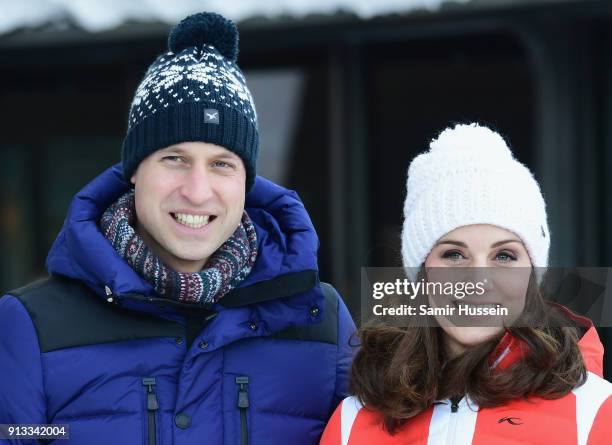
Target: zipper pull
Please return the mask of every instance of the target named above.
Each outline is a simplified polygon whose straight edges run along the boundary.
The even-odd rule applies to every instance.
[[[451,413],[455,413],[457,412],[459,407],[459,403],[462,398],[463,397],[452,397],[451,399],[450,397],[451,405]]]
[[[114,295],[112,291],[108,285],[105,285],[104,287],[105,293],[107,297],[106,301],[110,303],[112,303],[116,304],[117,302]]]
[[[249,402],[247,389],[249,381],[248,377],[244,376],[239,376],[241,377],[236,377],[236,383],[239,387],[238,398],[238,408],[245,409],[249,407]]]
[[[142,380],[143,386],[147,387],[147,409],[150,411],[155,411],[159,409],[159,405],[154,389],[156,382],[155,378],[143,378]]]

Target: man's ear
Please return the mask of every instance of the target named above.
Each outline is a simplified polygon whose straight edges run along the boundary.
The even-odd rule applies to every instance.
[[[130,179],[131,184],[134,185],[135,185],[136,180],[136,176],[134,173]]]

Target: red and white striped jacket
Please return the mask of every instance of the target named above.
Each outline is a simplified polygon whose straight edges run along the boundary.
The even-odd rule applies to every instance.
[[[408,421],[395,435],[391,436],[382,427],[382,417],[379,413],[363,408],[355,397],[346,398],[338,407],[326,427],[319,445],[437,445],[441,444],[472,445],[612,445],[612,384],[602,378],[603,347],[595,329],[591,325],[579,343],[588,372],[587,382],[562,398],[555,400],[536,398],[514,400],[500,407],[479,409],[475,403],[464,398],[458,403],[453,403],[449,400],[441,401]],[[521,357],[521,344],[507,334],[502,339],[497,350],[496,366],[504,367]]]

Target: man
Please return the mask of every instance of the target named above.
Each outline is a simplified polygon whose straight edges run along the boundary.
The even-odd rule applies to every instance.
[[[50,251],[46,265],[51,277],[0,297],[0,424],[68,424],[70,444],[316,444],[329,416],[345,394],[351,355],[349,339],[355,327],[345,306],[332,287],[318,282],[316,249],[319,241],[298,195],[255,175],[255,163],[259,145],[256,116],[250,92],[237,65],[237,30],[233,24],[217,14],[192,15],[176,26],[169,37],[169,51],[152,64],[138,88],[130,110],[128,132],[124,142],[121,164],[104,172],[74,197],[63,228]],[[10,443],[37,443],[34,439],[22,437]]]

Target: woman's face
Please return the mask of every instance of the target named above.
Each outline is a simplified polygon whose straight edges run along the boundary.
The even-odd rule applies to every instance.
[[[517,317],[524,305],[532,265],[527,250],[518,236],[511,232],[496,226],[485,224],[476,224],[457,228],[440,238],[426,258],[425,265],[429,279],[433,276],[462,276],[469,275],[469,281],[486,283],[481,286],[483,293],[466,297],[460,300],[454,298],[452,304],[483,308],[500,304]],[[481,343],[501,333],[504,329],[502,323],[479,323],[475,321],[474,326],[466,326],[465,321],[470,318],[463,318],[462,326],[456,326],[443,317],[435,316],[444,332],[444,340],[447,351],[452,358],[469,347]],[[443,268],[478,268],[469,270],[467,269],[447,270],[446,275]],[[506,316],[504,324],[509,320]],[[434,305],[431,298],[430,305]]]

